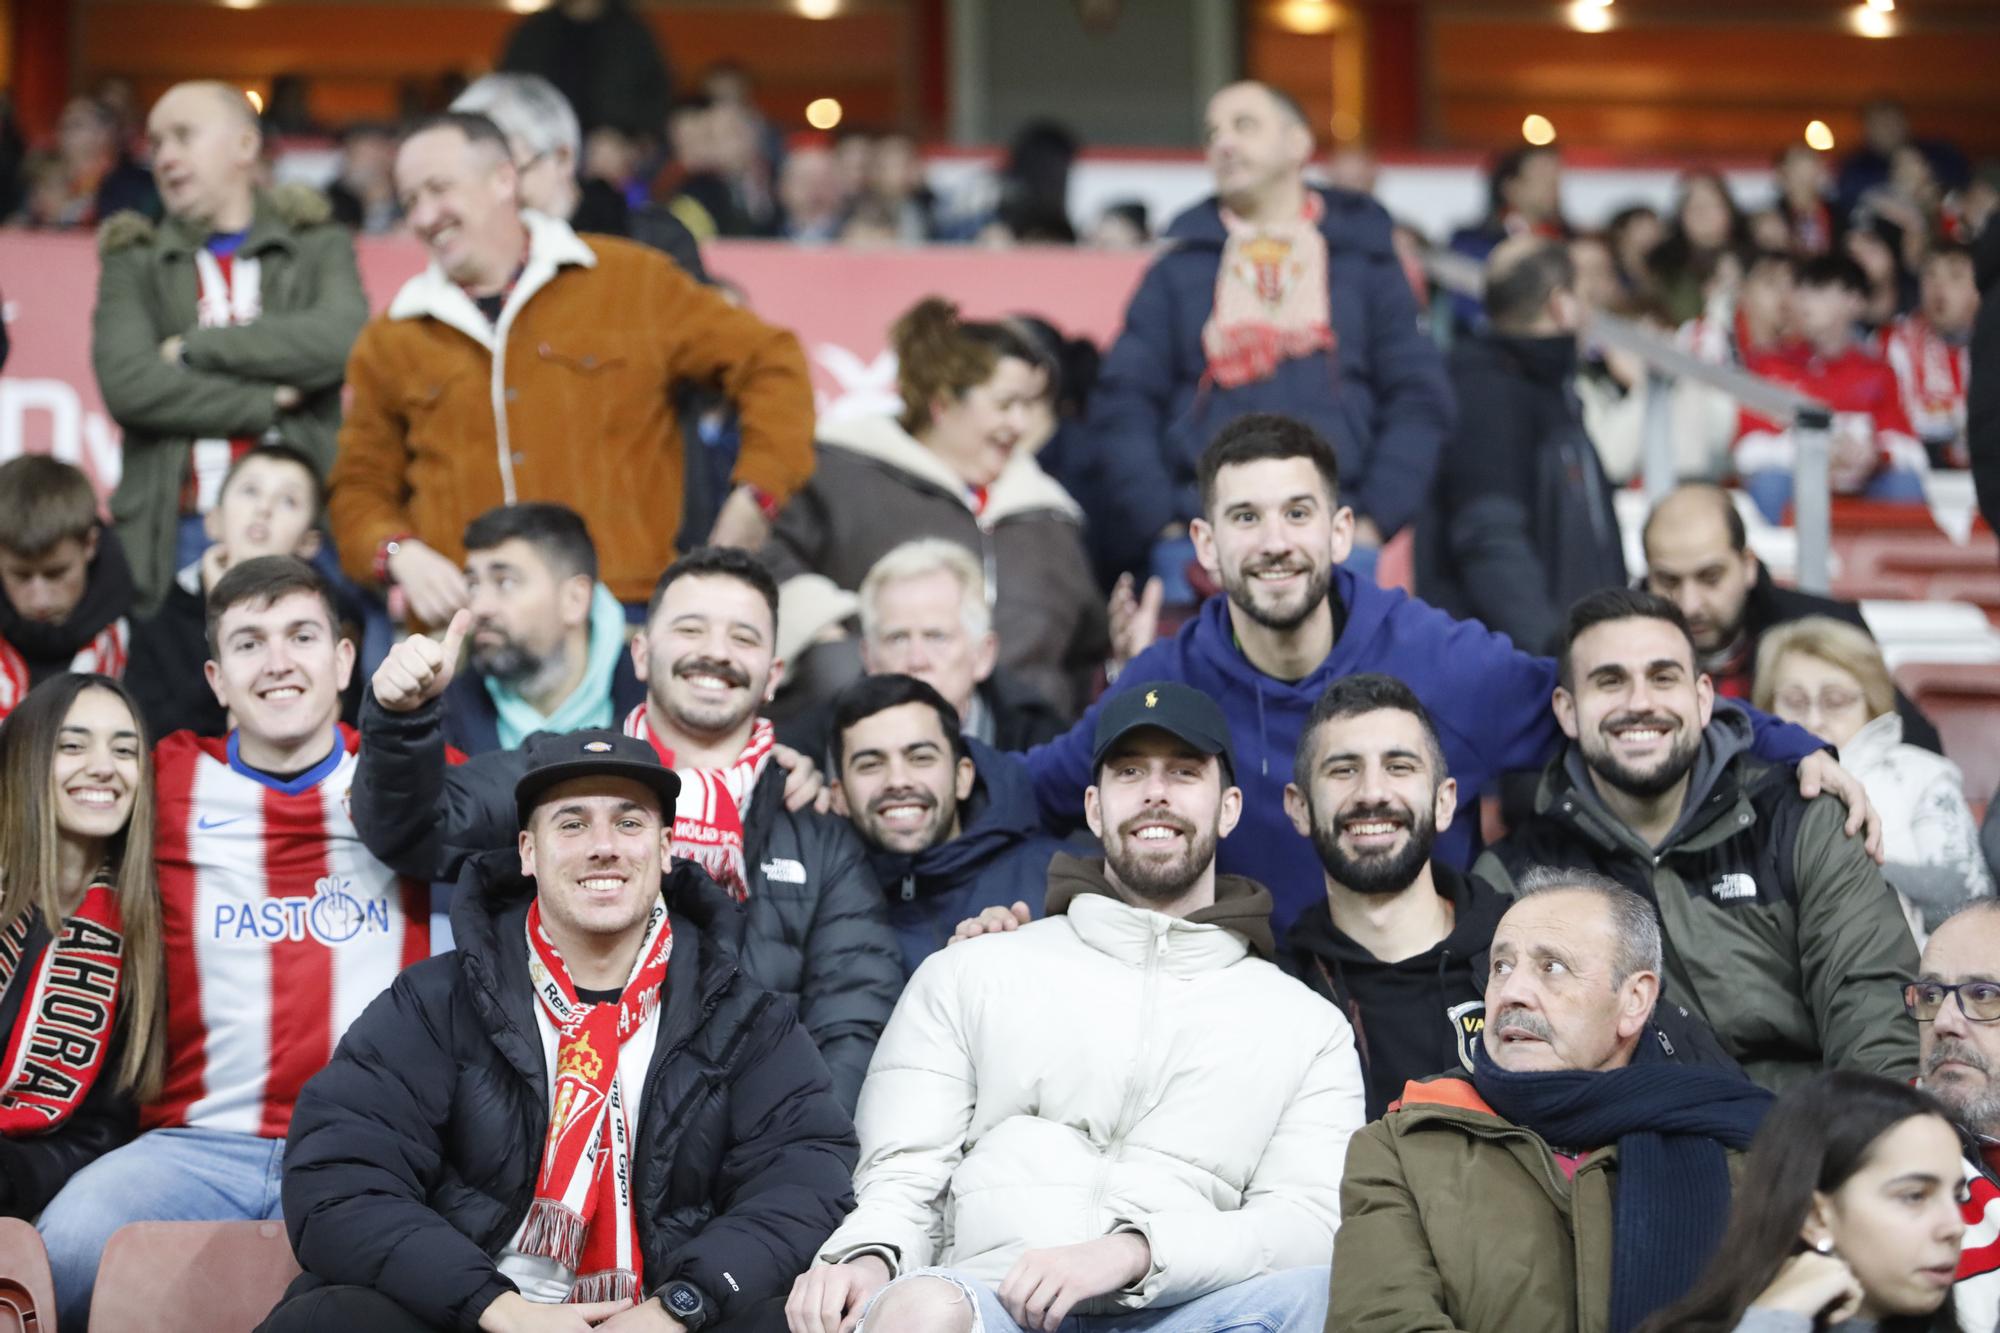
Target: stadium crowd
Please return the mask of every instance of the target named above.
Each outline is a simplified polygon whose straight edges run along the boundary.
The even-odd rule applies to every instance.
[[[100,225],[92,362],[125,451],[107,522],[83,473],[46,455],[0,464],[0,1211],[40,1230],[66,1330],[86,1328],[105,1243],[131,1221],[283,1219],[302,1272],[263,1329],[1041,1333],[1963,1330],[2000,1326],[2000,911],[1975,803],[1852,605],[1778,586],[1752,550],[1733,490],[1775,520],[1791,501],[1789,433],[1689,384],[1671,390],[1683,484],[1655,505],[1629,571],[1611,502],[1656,381],[1578,335],[1591,308],[1653,318],[1699,356],[1805,389],[1836,408],[1835,489],[1895,502],[1981,450],[1966,402],[1996,194],[1881,108],[1836,191],[1816,155],[1780,157],[1781,206],[1744,218],[1719,177],[1690,176],[1676,212],[1574,235],[1557,209],[1560,159],[1529,149],[1494,172],[1492,216],[1451,241],[1486,269],[1448,356],[1426,331],[1393,219],[1364,192],[1312,183],[1313,134],[1287,96],[1246,81],[1207,105],[1212,196],[1171,222],[1101,367],[1036,319],[968,320],[941,294],[896,321],[899,412],[818,424],[800,344],[706,280],[697,246],[710,235],[939,239],[948,227],[907,141],[793,145],[781,157],[731,69],[690,102],[613,32],[586,103],[564,6],[524,24],[503,72],[401,132],[355,131],[338,197],[264,181],[264,124],[230,86],[182,83],[145,112],[150,176],[114,151],[116,115],[81,111],[25,207],[40,223]],[[1073,142],[1042,126],[980,233],[1056,240],[1046,177]],[[396,221],[429,264],[371,318],[350,238]],[[672,188],[632,198],[634,123],[669,127]],[[1381,548],[1413,530],[1418,597],[1376,582]]]

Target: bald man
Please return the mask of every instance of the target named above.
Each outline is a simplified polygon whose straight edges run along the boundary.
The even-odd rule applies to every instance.
[[[332,462],[346,356],[368,313],[349,234],[332,223],[325,198],[300,185],[264,192],[255,186],[262,141],[256,114],[241,91],[219,82],[190,82],[169,88],[149,114],[147,129],[155,177],[168,216],[157,226],[135,213],[113,215],[100,228],[101,269],[92,340],[93,364],[107,408],[124,432],[123,471],[112,506],[142,612],[156,608],[177,575],[198,561],[206,544],[202,524],[234,459],[263,442],[297,447],[324,472]]]
[[[1555,649],[1569,605],[1590,592],[1627,582],[1620,533],[1597,451],[1586,429],[1574,386],[1578,356],[1576,334],[1582,314],[1573,262],[1563,242],[1523,233],[1501,242],[1488,257],[1484,291],[1486,331],[1460,339],[1451,352],[1450,375],[1459,410],[1458,425],[1444,448],[1427,521],[1418,525],[1416,577],[1418,596],[1460,617],[1478,619],[1533,654]]]
[[[1205,112],[1205,140],[1217,192],[1176,218],[1163,233],[1169,248],[1147,271],[1092,397],[1090,429],[1104,477],[1098,527],[1131,537],[1127,549],[1102,552],[1111,563],[1137,569],[1149,563],[1168,580],[1168,600],[1191,600],[1184,572],[1193,555],[1185,524],[1200,513],[1195,474],[1201,451],[1223,426],[1250,411],[1279,412],[1305,422],[1336,447],[1343,496],[1357,512],[1356,549],[1348,567],[1372,571],[1375,548],[1410,521],[1422,505],[1452,413],[1441,354],[1419,327],[1416,303],[1393,249],[1389,214],[1365,194],[1307,186],[1303,172],[1314,151],[1313,133],[1295,102],[1261,83],[1239,82],[1216,92]]]
[[[1819,614],[1868,629],[1857,604],[1777,586],[1748,545],[1746,527],[1729,491],[1706,482],[1681,485],[1656,504],[1641,534],[1647,564],[1645,588],[1675,603],[1689,622],[1702,669],[1712,677],[1718,695],[1746,700],[1753,696],[1757,648],[1763,634],[1776,626]],[[1896,697],[1905,741],[1942,753],[1938,731],[1900,690]]]

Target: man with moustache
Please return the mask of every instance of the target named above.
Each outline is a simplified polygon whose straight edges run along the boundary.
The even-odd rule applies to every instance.
[[[901,955],[863,846],[844,820],[830,814],[784,808],[785,772],[772,760],[773,730],[757,713],[781,680],[784,664],[776,655],[777,589],[765,567],[745,551],[709,546],[691,552],[666,570],[654,591],[646,625],[630,649],[647,697],[622,720],[624,734],[644,739],[681,780],[671,843],[674,859],[695,861],[745,909],[742,968],[764,988],[791,998],[830,1069],[843,1105],[852,1108],[876,1043],[904,982]],[[414,635],[396,647],[375,674],[362,714],[363,766],[354,797],[354,820],[368,846],[389,863],[430,880],[455,878],[465,857],[511,844],[518,830],[510,794],[528,761],[524,751],[494,751],[448,769],[439,698],[450,685],[472,616],[455,615],[442,644]]]
[[[1806,801],[1786,772],[1749,755],[1749,726],[1741,715],[1717,710],[1710,677],[1699,672],[1688,624],[1672,603],[1642,591],[1612,588],[1581,599],[1569,611],[1552,710],[1570,744],[1545,770],[1531,818],[1481,858],[1473,872],[1508,893],[1526,868],[1542,865],[1576,866],[1609,876],[1652,903],[1664,929],[1666,992],[1712,1026],[1727,1051],[1759,1082],[1778,1091],[1827,1066],[1908,1078],[1916,1070],[1916,1035],[1896,1002],[1896,988],[1913,973],[1917,954],[1894,896],[1857,838],[1843,832],[1843,812],[1830,797]]]
[[[1230,1328],[1308,1329],[1322,1322],[1342,1156],[1362,1116],[1362,1087],[1347,1023],[1273,967],[1268,894],[1252,882],[1215,874],[1214,852],[1241,814],[1226,722],[1216,704],[1184,685],[1151,681],[1123,694],[1099,715],[1085,816],[1105,846],[1102,861],[1058,856],[1050,867],[1047,919],[935,954],[916,972],[875,1057],[856,1118],[861,1147],[856,1206],[795,1285],[786,1311],[791,1333],[837,1333],[863,1318],[875,1333],[1056,1330],[1072,1312],[1136,1333],[1183,1333]]]
[[[1919,1027],[1921,1085],[1946,1106],[1972,1143],[1967,1165],[1968,1195],[1960,1207],[1967,1226],[1953,1295],[1960,1325],[1967,1329],[1993,1328],[2000,1319],[2000,900],[1981,899],[1961,909],[1933,932],[1924,949],[1920,974],[1904,988],[1905,1007]]]

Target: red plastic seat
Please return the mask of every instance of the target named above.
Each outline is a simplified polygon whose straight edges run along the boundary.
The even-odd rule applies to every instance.
[[[248,1333],[266,1318],[299,1272],[282,1222],[148,1222],[129,1224],[115,1232],[103,1252],[92,1300],[90,1333]]]
[[[19,1219],[0,1218],[0,1333],[55,1333],[56,1322],[53,1280],[42,1240],[32,1225]]]
[[[1908,663],[1894,672],[1896,681],[1939,730],[1946,753],[1964,771],[1966,796],[1976,805],[1989,799],[2000,785],[2000,664],[1977,664]]]

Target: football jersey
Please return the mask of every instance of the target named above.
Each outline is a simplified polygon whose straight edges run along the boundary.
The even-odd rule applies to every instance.
[[[165,737],[155,750],[158,804],[157,857],[167,981],[166,1076],[161,1096],[142,1111],[143,1127],[190,1126],[282,1138],[301,1088],[327,1061],[344,1030],[404,967],[431,954],[434,939],[430,886],[395,875],[363,846],[349,814],[348,795],[357,767],[358,734],[340,725],[332,754],[299,777],[284,782],[247,767],[237,753],[237,735],[206,739],[184,731]]]
[[[1927,444],[1941,447],[1953,456],[1962,452],[1966,423],[1967,387],[1970,371],[1968,342],[1955,343],[1936,332],[1919,313],[1899,318],[1885,333],[1882,347],[1901,387],[1905,411],[1917,436]],[[1955,456],[1949,459],[1954,466],[1965,466],[1965,461]]]
[[[1754,374],[1795,389],[1827,405],[1833,412],[1835,433],[1856,432],[1872,439],[1879,466],[1926,472],[1928,458],[1914,434],[1903,405],[1902,392],[1894,372],[1886,361],[1857,344],[1832,357],[1775,354],[1751,359],[1745,367]],[[1739,473],[1792,467],[1796,450],[1787,426],[1744,408],[1740,415],[1735,460]]]

